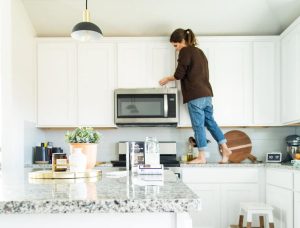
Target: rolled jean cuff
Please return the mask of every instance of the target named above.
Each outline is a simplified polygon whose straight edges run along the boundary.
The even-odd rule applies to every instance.
[[[198,151],[207,151],[207,147],[198,147]]]
[[[217,143],[220,145],[228,142],[226,141],[228,140],[224,139],[222,140],[221,140]]]

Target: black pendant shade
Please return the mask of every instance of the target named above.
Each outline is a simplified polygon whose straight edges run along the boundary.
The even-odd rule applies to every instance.
[[[86,8],[83,13],[83,22],[81,22],[77,24],[73,27],[71,35],[72,37],[73,38],[80,41],[97,40],[102,37],[103,37],[102,31],[100,29],[96,24],[89,22],[89,16],[90,18],[89,12],[87,8],[87,0],[86,1]]]

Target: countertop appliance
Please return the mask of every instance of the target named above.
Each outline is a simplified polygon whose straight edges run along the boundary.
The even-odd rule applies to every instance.
[[[179,167],[180,165],[179,161],[177,161],[176,156],[176,142],[172,141],[160,141],[159,143],[160,159],[160,163],[164,165],[164,167]],[[126,167],[126,149],[127,151],[126,142],[132,143],[130,142],[135,142],[135,149],[139,151],[139,153],[144,154],[144,141],[122,141],[117,144],[118,148],[119,160],[115,161],[111,161],[114,167]]]
[[[296,153],[300,153],[300,136],[298,135],[290,135],[286,137],[287,151],[287,155],[283,162],[289,162],[294,159]]]
[[[116,89],[114,97],[115,109],[115,124],[120,125],[141,125],[145,126],[162,125],[176,125],[178,121],[178,95],[177,88],[145,88],[143,89]]]
[[[278,163],[276,162],[280,163],[282,160],[282,153],[280,152],[270,152],[266,154],[266,162],[269,163]]]

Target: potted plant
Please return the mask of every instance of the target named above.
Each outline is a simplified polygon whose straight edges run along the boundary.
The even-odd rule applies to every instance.
[[[65,134],[65,138],[66,142],[70,144],[70,152],[72,153],[73,149],[76,148],[80,148],[82,149],[82,153],[86,155],[87,161],[87,169],[91,169],[95,166],[96,162],[97,152],[97,144],[99,143],[100,139],[100,134],[92,128],[90,127],[79,127],[74,130],[70,132],[71,131],[67,131]]]

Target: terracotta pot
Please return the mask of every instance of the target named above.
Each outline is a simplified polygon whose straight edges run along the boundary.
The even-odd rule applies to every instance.
[[[97,151],[97,144],[91,143],[70,143],[70,151],[72,154],[73,148],[80,148],[82,149],[82,153],[86,155],[87,160],[87,164],[86,168],[89,169],[95,168],[94,167],[96,163]]]

